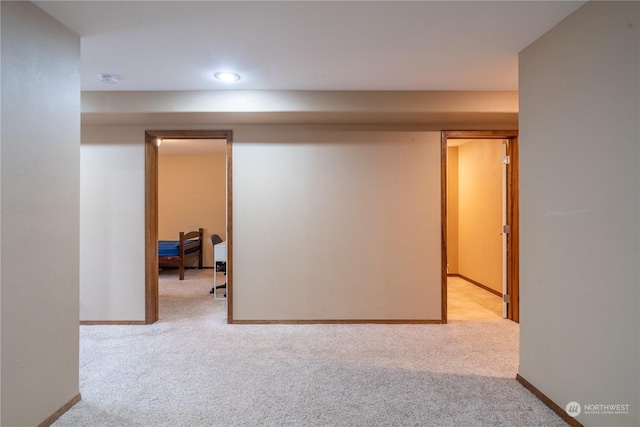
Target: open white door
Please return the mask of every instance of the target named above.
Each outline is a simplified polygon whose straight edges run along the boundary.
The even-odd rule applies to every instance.
[[[507,268],[508,257],[507,244],[507,237],[509,230],[507,211],[507,165],[509,162],[507,151],[509,140],[505,139],[502,142],[502,170],[501,174],[502,178],[502,222],[503,226],[502,235],[502,292],[503,296],[508,294],[507,279],[508,281]],[[508,298],[503,298],[503,318],[508,318]]]

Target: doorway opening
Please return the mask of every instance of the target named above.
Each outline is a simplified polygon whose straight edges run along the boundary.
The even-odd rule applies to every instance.
[[[225,230],[228,252],[226,267],[227,295],[227,317],[231,320],[232,282],[232,226],[231,169],[232,131],[206,130],[150,130],[145,132],[145,324],[151,324],[158,320],[159,316],[158,276],[159,271],[158,254],[159,226],[159,179],[158,175],[159,163],[159,145],[164,140],[170,140],[178,142],[182,140],[208,140],[213,143],[222,140],[226,141],[225,153],[226,157],[226,230]],[[208,231],[204,238],[205,248],[210,237]],[[215,262],[213,268],[215,274]]]
[[[442,319],[445,324],[448,318],[457,318],[464,306],[448,306],[449,291],[459,294],[476,295],[476,303],[471,304],[492,315],[519,322],[518,247],[518,160],[517,131],[442,131],[442,158]]]

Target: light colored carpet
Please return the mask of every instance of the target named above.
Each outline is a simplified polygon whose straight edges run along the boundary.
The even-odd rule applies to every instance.
[[[56,422],[55,426],[433,426],[562,426],[564,422],[513,379],[517,373],[518,325],[506,320],[452,322],[447,325],[226,325],[225,301],[214,301],[210,294],[212,271],[188,270],[184,281],[179,281],[170,273],[161,275],[160,322],[146,326],[81,326],[81,362],[80,375],[82,400]]]

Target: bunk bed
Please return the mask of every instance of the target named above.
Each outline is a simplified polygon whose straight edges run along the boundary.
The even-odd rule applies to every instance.
[[[193,260],[197,255],[198,259],[198,269],[202,269],[203,261],[203,230],[201,227],[198,231],[182,232],[179,233],[179,240],[160,240],[158,243],[158,257],[159,265],[172,266],[177,266],[179,270],[179,279],[184,280],[184,274],[185,262]]]

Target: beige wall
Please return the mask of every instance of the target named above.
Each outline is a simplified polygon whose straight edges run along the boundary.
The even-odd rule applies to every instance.
[[[503,169],[502,158],[502,140],[485,139],[468,142],[458,147],[458,273],[482,284],[502,294],[502,227],[503,223],[502,180]]]
[[[144,145],[139,141],[144,140],[144,130],[136,132],[135,128],[109,128],[102,132],[83,126],[80,165],[81,172],[80,193],[80,319],[84,321],[141,321],[145,319],[144,280],[144,241],[145,235],[144,208]]]
[[[1,251],[1,421],[1,426],[36,426],[79,394],[78,315],[79,201],[80,79],[80,38],[29,2],[1,2],[1,55],[2,67],[1,90],[1,212],[2,228]]]
[[[448,274],[459,274],[458,259],[458,165],[458,146],[447,147],[447,252]]]
[[[519,373],[562,408],[573,401],[583,404],[629,404],[629,414],[603,415],[582,413],[576,419],[585,426],[640,426],[640,364],[639,256],[640,108],[640,4],[636,2],[589,2],[522,52],[520,56],[520,155],[521,213],[520,272],[521,312]]]
[[[160,154],[158,159],[159,199],[158,213],[159,217],[159,240],[177,240],[180,231],[190,231],[204,228],[204,266],[213,267],[213,251],[210,234],[218,234],[226,240],[226,154]],[[196,260],[193,264],[198,265]]]
[[[216,123],[215,129],[232,129],[235,142],[258,142],[281,143],[284,134],[287,141],[304,141],[307,135],[325,135],[316,139],[321,142],[331,141],[336,132],[372,131],[406,133],[438,132],[442,129],[511,129],[517,125],[517,92],[403,91],[198,91],[158,92],[101,91],[82,93],[82,131],[83,153],[85,144],[102,145],[104,150],[113,150],[113,156],[127,155],[126,167],[131,176],[128,181],[119,180],[113,183],[112,190],[120,192],[120,200],[102,200],[99,208],[81,209],[81,244],[82,248],[81,271],[103,272],[94,283],[88,280],[81,280],[81,298],[90,304],[90,310],[82,311],[84,320],[138,320],[144,318],[144,213],[143,142],[145,129],[212,129],[211,123]],[[106,174],[91,166],[85,167],[83,162],[83,173],[92,174],[93,184],[83,186],[83,195],[104,188],[106,176],[120,173],[117,163],[105,162],[99,167],[108,170]],[[100,231],[104,224],[117,231],[117,238],[112,232]],[[106,252],[112,258],[105,262],[98,256]]]
[[[291,311],[278,302],[273,303],[282,319],[299,318],[298,309],[303,308],[308,318],[361,318],[440,319],[440,153],[439,132],[373,132],[347,131],[342,128],[297,126],[219,126],[234,131],[234,302],[234,311],[239,319],[264,318],[275,314],[264,310],[265,301],[255,303],[268,289],[275,299],[282,299],[297,282],[302,284],[295,299],[285,299],[285,304],[298,305]],[[101,185],[111,182],[121,201],[101,199],[99,207],[88,210],[84,200],[81,212],[82,236],[82,270],[100,265],[104,270],[97,282],[82,281],[81,296],[97,303],[86,316],[109,314],[96,320],[138,320],[144,317],[144,131],[152,126],[84,125],[82,129],[83,177],[83,195],[101,192]],[[352,309],[329,291],[346,283],[361,298]],[[85,149],[91,146],[107,151],[101,168],[85,165]],[[120,230],[116,238],[93,240],[88,237],[102,228],[104,223],[112,224],[111,231]],[[317,168],[309,170],[309,179],[293,179],[291,173],[318,157]],[[274,170],[271,180],[255,181],[256,173],[287,161],[288,168]],[[118,262],[102,262],[95,256],[103,252],[118,256]],[[283,157],[260,163],[260,156],[278,154],[284,145]],[[343,160],[333,163],[325,159],[336,157],[343,145],[347,152]],[[279,235],[281,230],[300,230],[300,237],[291,240],[287,234]],[[306,186],[314,198],[306,200],[296,198]],[[318,271],[317,258],[309,255],[319,253],[328,260]],[[361,204],[361,193],[350,192],[359,186],[370,191]],[[334,196],[346,204],[332,207],[324,205]],[[399,220],[405,211],[415,219],[409,225]],[[127,169],[127,178],[110,179],[120,169]],[[353,181],[342,190],[340,177],[350,177]],[[266,282],[264,274],[273,275],[276,269],[279,280]],[[284,280],[285,271],[293,265],[300,267]],[[343,221],[321,226],[338,214]],[[345,272],[353,257],[357,270]],[[111,161],[109,156],[125,156],[129,160]],[[319,313],[318,307],[328,301],[331,307]],[[305,209],[309,211],[307,216],[292,215]],[[397,150],[390,150],[389,142],[398,143]],[[84,172],[96,175],[85,182]],[[385,213],[390,215],[388,223],[380,219]],[[300,222],[304,218],[311,221],[308,227]],[[347,248],[351,254],[346,258],[341,255]],[[275,215],[274,208],[288,216]],[[171,126],[182,129],[196,128],[187,126]],[[416,236],[426,236],[421,240],[410,240]],[[373,276],[371,284],[361,282]],[[414,202],[415,193],[423,197]],[[349,224],[360,226],[352,231]],[[310,284],[322,283],[309,290]],[[127,257],[120,252],[127,247]],[[417,180],[408,183],[410,175]],[[306,252],[310,258],[301,260]]]
[[[265,134],[255,134],[253,142],[238,135],[243,142],[233,143],[233,226],[234,286],[233,311],[235,320],[311,320],[342,319],[376,320],[399,319],[436,320],[441,318],[440,211],[440,135],[436,132],[412,133],[386,132],[287,132],[268,136],[273,140],[265,143]]]

